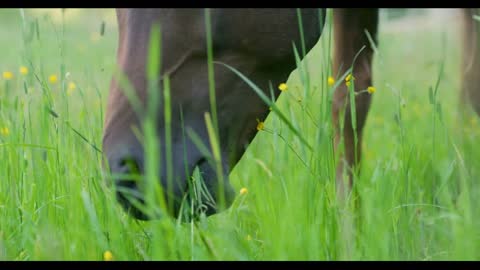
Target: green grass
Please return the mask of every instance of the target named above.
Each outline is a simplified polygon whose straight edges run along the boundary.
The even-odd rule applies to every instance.
[[[106,98],[115,63],[117,35],[113,18],[114,11],[82,11],[75,19],[65,12],[65,25],[26,9],[24,22],[18,10],[2,10],[0,30],[1,71],[14,71],[14,80],[0,79],[0,128],[8,128],[9,134],[0,134],[0,260],[102,260],[103,252],[110,250],[116,260],[478,260],[480,247],[479,225],[480,207],[480,171],[479,120],[471,113],[461,122],[458,117],[458,90],[460,83],[460,40],[450,32],[445,40],[440,26],[434,31],[416,30],[400,32],[389,31],[388,25],[380,27],[379,46],[374,65],[374,84],[377,88],[364,132],[362,169],[356,183],[361,199],[361,209],[339,205],[335,200],[334,159],[328,89],[326,79],[329,74],[329,30],[325,31],[319,43],[308,55],[310,89],[303,89],[299,72],[293,72],[288,81],[289,88],[275,104],[314,149],[310,150],[281,119],[272,113],[265,122],[265,131],[260,131],[229,177],[237,192],[245,186],[249,193],[237,197],[232,207],[222,213],[194,223],[181,223],[168,219],[144,222],[131,219],[117,204],[111,188],[101,172],[102,156],[94,147],[100,148]],[[29,41],[22,38],[22,24],[27,22],[27,28],[38,17],[39,33]],[[342,220],[351,216],[358,217],[358,224],[349,232],[342,229]],[[434,89],[439,77],[440,83],[433,100],[429,98],[429,88]],[[104,37],[97,37],[103,19],[107,22]],[[22,65],[29,67],[28,76],[19,75],[18,68]],[[52,85],[48,80],[50,74],[57,74],[59,82]],[[71,80],[78,87],[69,94],[66,88]],[[60,70],[71,73],[67,79]],[[438,73],[443,62],[444,73]]]

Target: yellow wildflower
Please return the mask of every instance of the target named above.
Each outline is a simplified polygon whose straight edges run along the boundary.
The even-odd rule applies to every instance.
[[[329,76],[327,80],[327,82],[329,86],[333,86],[335,82],[335,79],[331,76]]]
[[[76,84],[73,82],[69,82],[67,89],[67,94],[70,96],[76,88]]]
[[[347,75],[345,79],[346,85],[348,88],[351,84],[351,81],[355,80],[354,76],[350,73],[350,74]]]
[[[374,86],[370,86],[367,88],[367,92],[370,94],[371,94],[375,93],[376,89]]]
[[[48,79],[51,84],[55,84],[58,80],[57,76],[53,74],[51,75],[50,75]]]
[[[259,131],[264,130],[265,126],[264,128],[264,123],[263,121],[259,121],[257,118],[257,124],[258,122],[257,126],[257,130]]]
[[[27,75],[28,73],[28,68],[24,66],[22,66],[19,68],[19,72],[23,75]]]
[[[104,261],[113,261],[113,255],[111,251],[107,250],[108,251],[105,251],[103,255]]]
[[[281,83],[278,87],[279,90],[281,91],[285,91],[289,88],[288,87],[286,83]]]
[[[4,136],[8,136],[9,135],[9,131],[8,127],[2,127],[4,128],[0,128],[0,134]]]
[[[240,195],[243,195],[248,193],[248,189],[244,187],[245,188],[241,188],[240,191]]]
[[[76,88],[76,84],[73,82],[69,82],[68,87],[69,90],[75,90]]]
[[[3,77],[5,80],[9,80],[13,78],[13,73],[9,71],[4,71],[3,73]]]

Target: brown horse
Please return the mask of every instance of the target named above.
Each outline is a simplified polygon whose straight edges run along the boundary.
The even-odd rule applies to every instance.
[[[214,70],[220,144],[224,183],[219,183],[214,167],[190,138],[184,138],[182,129],[188,127],[195,131],[205,145],[209,145],[208,131],[205,125],[204,112],[210,111],[205,19],[205,11],[200,9],[118,9],[117,13],[119,37],[117,60],[119,68],[132,84],[141,101],[145,103],[147,98],[146,64],[148,47],[152,25],[159,23],[161,27],[161,67],[159,80],[168,72],[171,82],[172,122],[172,144],[173,186],[169,186],[165,169],[158,173],[163,189],[172,191],[165,193],[171,214],[178,215],[181,200],[187,188],[187,181],[197,165],[200,169],[207,187],[215,200],[219,199],[218,184],[224,185],[227,204],[231,202],[234,195],[226,176],[245,151],[245,147],[257,133],[255,119],[264,119],[269,112],[268,107],[241,78],[223,66],[216,64]],[[296,9],[212,9],[210,14],[213,51],[214,60],[234,67],[263,89],[269,89],[269,83],[276,85],[285,81],[296,66],[292,41],[300,48],[301,40]],[[355,55],[361,51],[353,66],[355,91],[361,91],[372,85],[372,67],[373,50],[366,32],[377,42],[378,9],[334,9],[334,74],[344,74],[352,65]],[[140,174],[144,174],[144,149],[131,127],[141,127],[141,118],[134,111],[116,79],[112,79],[104,130],[103,147],[112,173],[132,173],[132,162]],[[362,133],[371,101],[371,95],[366,93],[357,95],[355,102],[358,144],[355,148],[347,87],[343,82],[334,92],[333,117],[336,128],[335,143],[337,147],[343,135],[346,152],[337,165],[337,185],[341,195],[350,190],[352,183],[352,170],[360,162]],[[477,27],[472,17],[474,10],[463,10],[465,36],[463,96],[480,101],[480,93],[477,89],[476,79],[480,71],[480,64],[478,60]],[[310,50],[320,38],[326,10],[302,9],[301,14],[306,51]],[[125,190],[134,192],[137,199],[143,204],[144,191],[141,182],[116,179],[117,199],[135,217],[144,219],[148,217],[131,203]],[[158,109],[158,131],[160,167],[167,168],[163,109]],[[340,112],[346,107],[343,134],[340,134],[339,120]],[[207,215],[215,213],[217,209],[213,206],[208,206]],[[473,107],[480,113],[480,102],[476,102]],[[342,176],[344,171],[349,172],[345,182]],[[280,91],[275,91],[275,99]]]

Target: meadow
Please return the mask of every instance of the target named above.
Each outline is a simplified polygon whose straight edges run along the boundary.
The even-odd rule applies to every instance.
[[[305,69],[294,70],[287,82],[288,90],[281,94],[276,104],[314,149],[310,149],[272,112],[241,160],[230,174],[230,181],[238,193],[233,205],[222,213],[193,222],[182,222],[167,218],[141,222],[126,214],[115,200],[115,195],[102,170],[101,142],[106,101],[116,59],[117,30],[114,10],[58,10],[5,9],[0,11],[0,159],[0,260],[480,260],[480,235],[476,228],[480,226],[480,187],[480,125],[478,117],[459,101],[458,94],[461,81],[461,37],[457,21],[413,24],[404,18],[389,20],[381,15],[378,46],[373,67],[375,92],[363,136],[363,155],[360,174],[355,177],[355,188],[362,205],[339,204],[335,197],[335,154],[333,150],[330,99],[333,90],[326,79],[331,76],[330,63],[332,33],[329,15],[322,38],[307,57],[309,84],[305,84]],[[341,221],[355,217],[355,226],[345,227]]]

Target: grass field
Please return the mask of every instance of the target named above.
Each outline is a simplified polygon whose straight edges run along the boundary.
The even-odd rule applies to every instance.
[[[355,185],[361,198],[361,208],[338,204],[335,199],[334,161],[327,86],[330,25],[308,58],[311,88],[304,92],[298,72],[293,72],[287,83],[290,89],[281,95],[277,103],[316,151],[311,151],[272,113],[265,122],[265,130],[259,132],[240,162],[231,173],[230,180],[237,191],[245,187],[249,192],[237,196],[233,206],[226,211],[195,223],[179,223],[173,220],[138,221],[125,214],[115,199],[114,193],[104,180],[101,168],[102,156],[94,147],[101,148],[103,121],[108,88],[115,63],[117,35],[114,10],[66,10],[63,20],[60,11],[24,10],[23,20],[20,9],[0,10],[0,70],[3,74],[0,86],[0,260],[103,260],[106,252],[117,260],[480,260],[480,219],[480,182],[480,124],[476,115],[469,113],[459,121],[459,101],[461,41],[455,22],[424,27],[407,24],[403,28],[384,21],[380,27],[378,52],[374,65],[374,84],[377,89],[364,132],[362,169]],[[357,217],[359,223],[348,231],[341,225],[343,219]],[[429,88],[434,89],[439,79],[437,93],[429,98]],[[28,74],[19,73],[21,65],[28,69]],[[102,22],[106,22],[103,37],[100,32]]]

